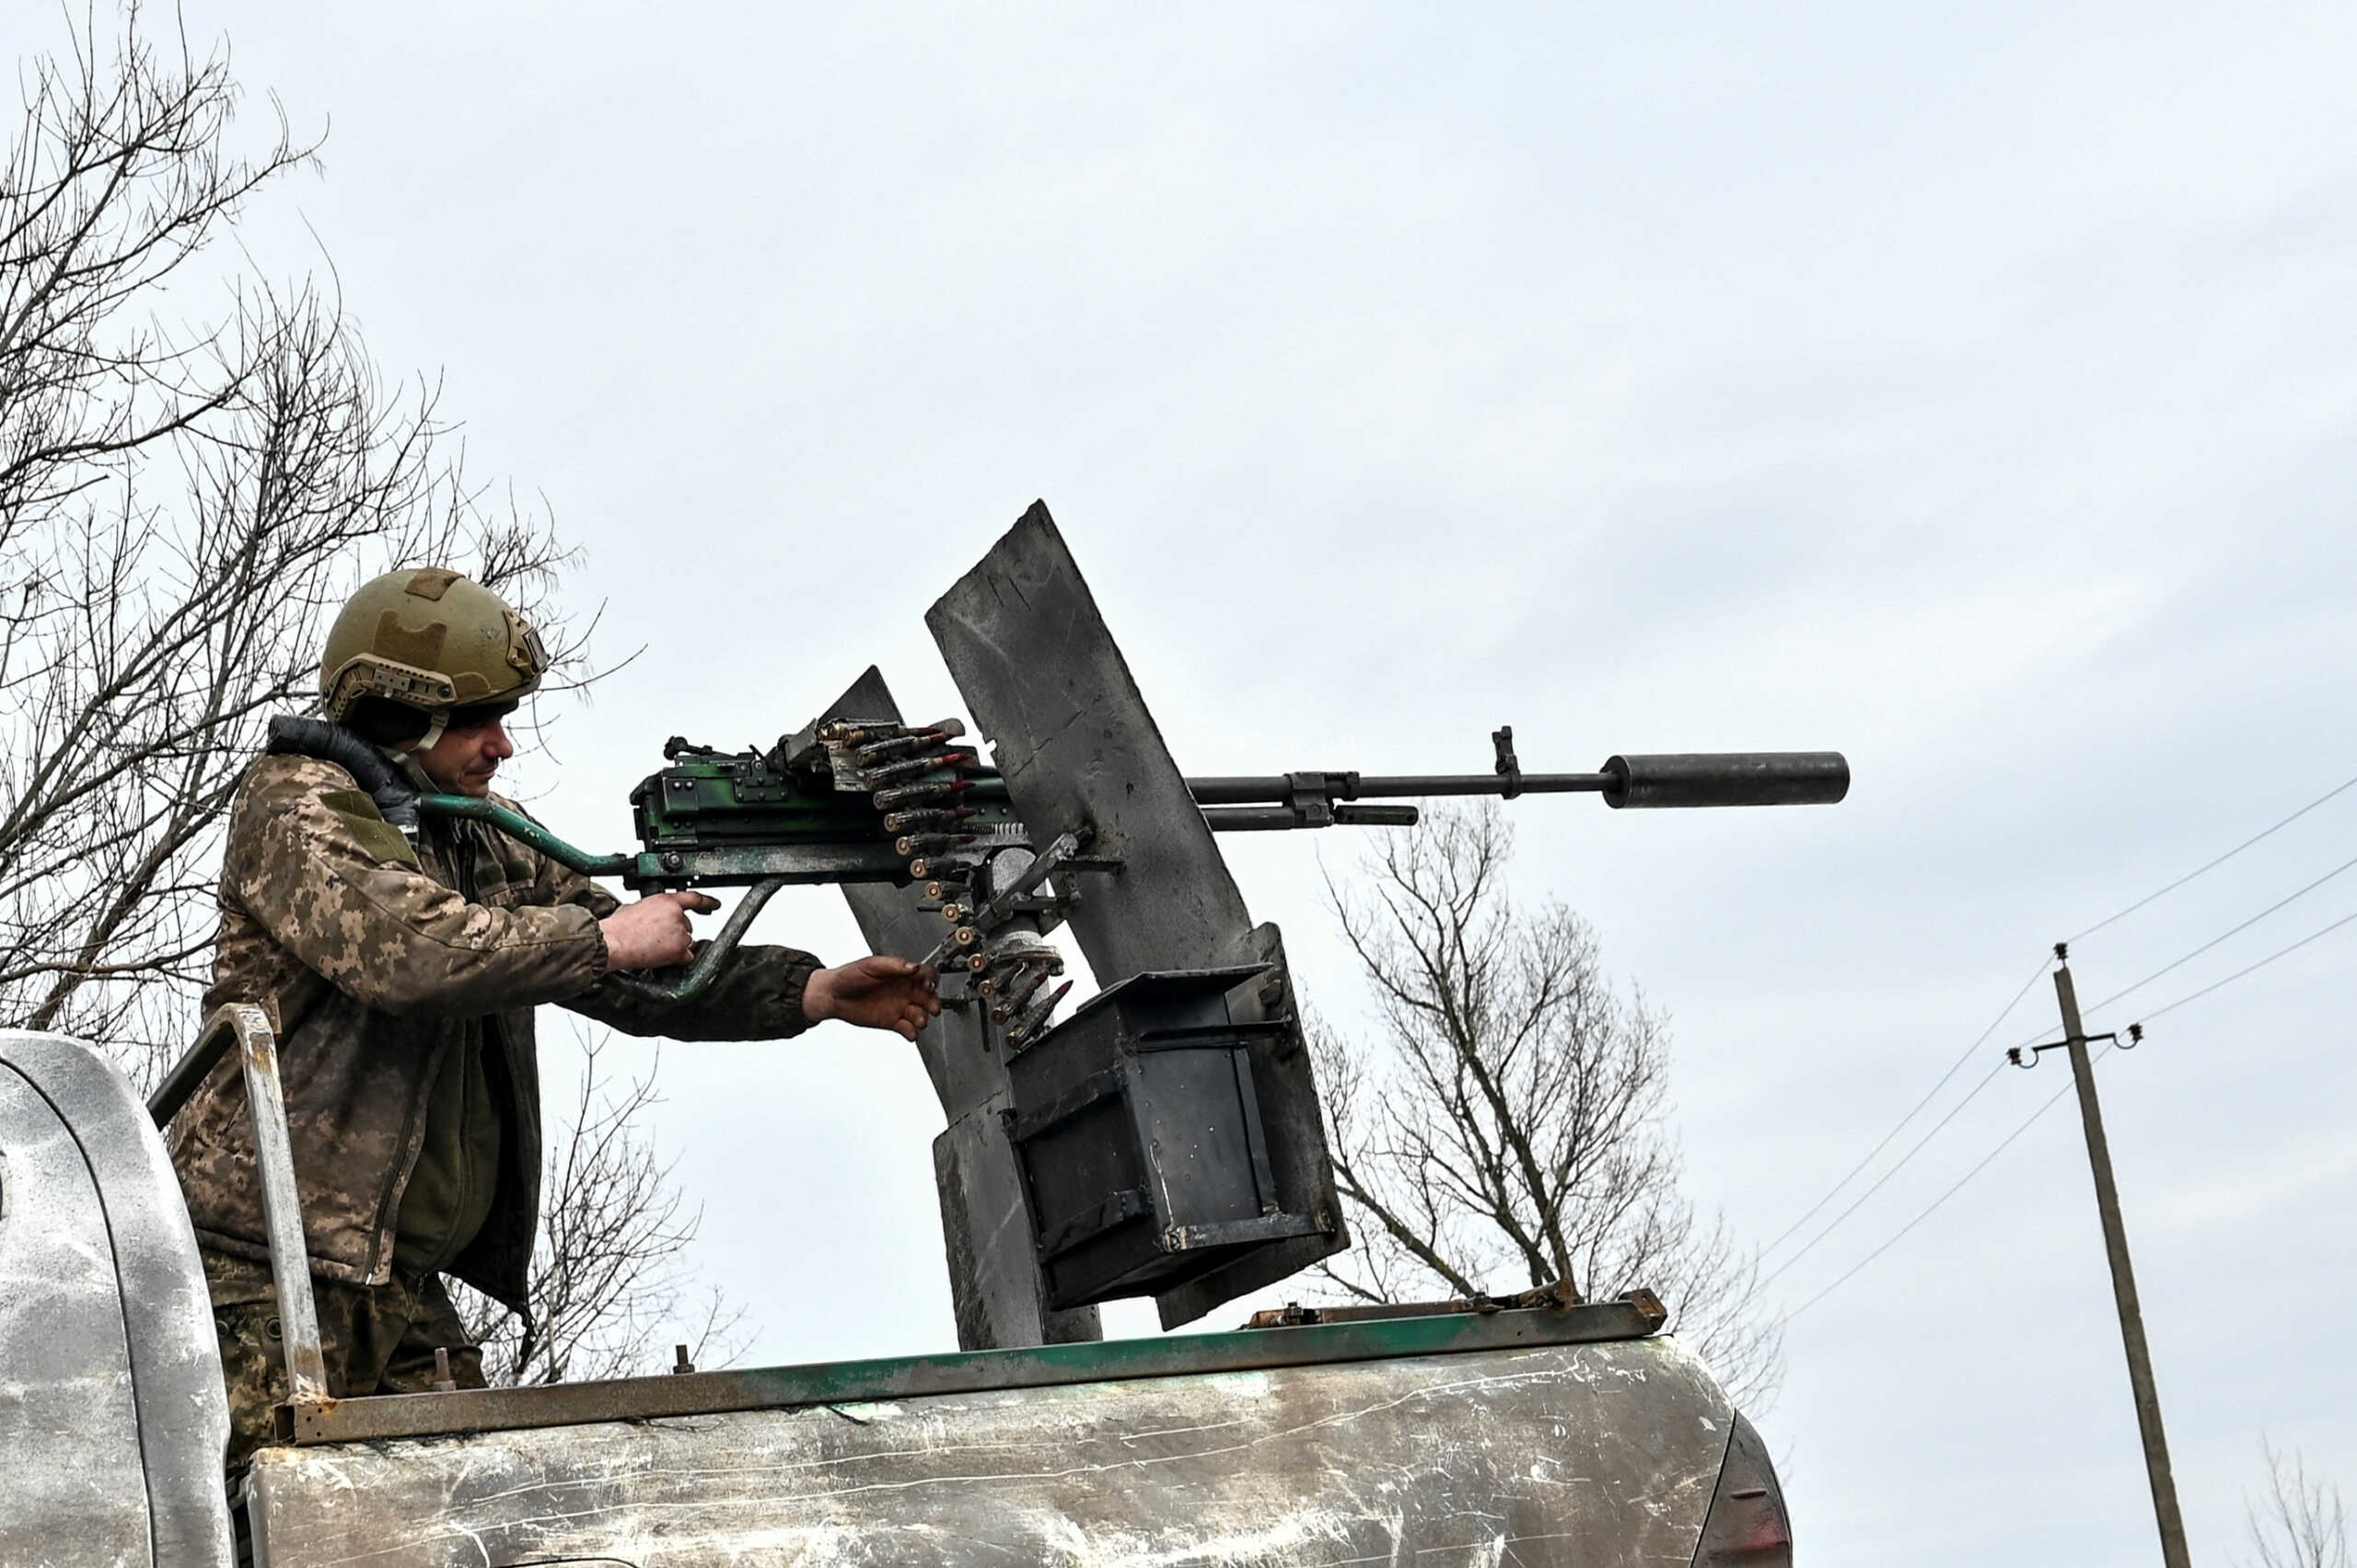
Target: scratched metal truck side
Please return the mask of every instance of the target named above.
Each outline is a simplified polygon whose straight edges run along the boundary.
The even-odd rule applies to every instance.
[[[0,1562],[50,1568],[328,1568],[331,1565],[985,1565],[1480,1563],[1509,1566],[1791,1562],[1783,1509],[1759,1441],[1646,1298],[1567,1307],[1455,1313],[795,1367],[707,1372],[594,1384],[313,1401],[292,1410],[287,1445],[262,1451],[229,1498],[221,1488],[226,1418],[197,1249],[159,1136],[129,1086],[87,1047],[58,1037],[0,1032]]]

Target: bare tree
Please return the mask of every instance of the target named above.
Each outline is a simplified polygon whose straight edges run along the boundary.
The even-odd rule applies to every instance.
[[[1380,1031],[1374,1041],[1353,1042],[1322,1023],[1312,1028],[1340,1191],[1355,1211],[1357,1248],[1319,1266],[1345,1296],[1370,1301],[1507,1294],[1564,1282],[1591,1299],[1641,1285],[1655,1291],[1740,1402],[1771,1398],[1782,1374],[1781,1326],[1758,1303],[1756,1264],[1718,1221],[1703,1222],[1681,1190],[1682,1161],[1666,1124],[1669,1037],[1665,1016],[1610,984],[1589,926],[1559,902],[1518,910],[1504,884],[1512,833],[1493,807],[1433,813],[1421,827],[1384,834],[1351,891],[1329,885],[1341,926],[1372,988]]]
[[[470,487],[430,384],[388,390],[332,296],[307,281],[273,285],[235,267],[213,268],[255,193],[312,158],[279,111],[250,154],[233,150],[239,94],[220,45],[200,55],[176,28],[151,31],[134,5],[104,39],[91,13],[69,27],[65,52],[23,65],[24,112],[0,175],[0,1023],[67,1031],[104,1047],[144,1086],[188,1043],[213,942],[212,874],[226,806],[272,712],[310,705],[325,621],[361,579],[408,563],[454,565],[503,592],[542,625],[559,669],[578,681],[585,629],[569,636],[542,602],[568,558],[545,524]],[[533,1332],[511,1324],[493,1350],[509,1382],[612,1371],[689,1299],[679,1255],[695,1227],[633,1122],[652,1097],[644,1080],[608,1096],[592,1052],[575,1112],[551,1161],[550,1215],[535,1272]],[[714,1300],[691,1340],[724,1342],[733,1322]],[[208,320],[187,316],[216,273],[218,305]]]
[[[717,1289],[698,1293],[688,1279],[683,1253],[696,1234],[701,1211],[683,1212],[683,1201],[671,1179],[672,1162],[660,1158],[644,1132],[644,1112],[656,1103],[653,1062],[643,1074],[617,1086],[603,1071],[604,1030],[575,1026],[585,1062],[573,1105],[546,1155],[543,1200],[546,1212],[530,1268],[528,1321],[462,1285],[457,1294],[470,1333],[484,1346],[486,1377],[497,1387],[650,1374],[649,1353],[682,1342],[696,1365],[724,1364],[741,1350],[740,1312],[727,1307]]]
[[[2285,1455],[2261,1438],[2270,1483],[2266,1496],[2247,1505],[2247,1524],[2252,1546],[2251,1568],[2351,1568],[2344,1504],[2338,1487],[2310,1479],[2299,1454]]]
[[[68,1030],[105,1045],[143,1082],[184,1041],[212,934],[207,872],[230,793],[271,712],[310,700],[322,619],[364,576],[412,561],[458,564],[531,602],[565,558],[544,524],[487,506],[464,480],[428,386],[389,393],[332,298],[307,282],[275,285],[227,273],[210,320],[183,314],[256,191],[310,159],[281,114],[248,157],[231,150],[239,95],[221,47],[199,57],[178,31],[153,37],[134,6],[108,41],[86,17],[62,54],[23,67],[24,113],[0,178],[0,1021]]]

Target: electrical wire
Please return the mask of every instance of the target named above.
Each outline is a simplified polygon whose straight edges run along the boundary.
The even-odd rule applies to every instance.
[[[1930,1104],[2020,1004],[2048,968],[2044,958],[1993,1022],[1978,1036],[1913,1106],[1813,1204],[1760,1249],[1763,1258],[1779,1248],[1850,1186]],[[2354,776],[2201,866],[2086,928],[2068,940],[2074,941],[2109,925],[2213,869],[2357,784]],[[2198,957],[2357,865],[2356,857],[2134,983],[2087,1007],[2090,1014],[2115,1003]],[[1779,1270],[1815,1246],[1859,1205],[1855,1202]],[[1877,1189],[1922,1146],[1921,1143],[1875,1183]]]
[[[2007,1064],[2002,1057],[1983,1078],[1911,1147],[1843,1211],[1760,1282],[1762,1286],[1771,1283],[1817,1246],[1872,1197],[1901,1169],[1990,1085]]]
[[[2067,938],[2073,943],[2120,920],[2222,865],[2357,784],[2357,777],[2352,777],[2201,866]]]
[[[1787,1322],[1796,1318],[1838,1289],[1890,1249],[1991,1164],[2076,1086],[2066,1082],[1987,1155],[1898,1231],[1829,1284],[1786,1316]],[[2351,912],[2233,973],[2145,1015],[2142,1021],[2148,1022],[2213,993],[2357,921],[2357,912]],[[2116,1047],[2108,1044],[2090,1060],[2098,1063]]]
[[[2042,958],[2038,966],[2003,1010],[1965,1050],[1932,1086],[1867,1153],[1803,1214],[1760,1250],[1761,1257],[1772,1251],[1832,1201],[1888,1146],[2016,1009],[2041,975],[2046,972],[2048,960]]]
[[[2228,976],[2144,1015],[2142,1021],[2147,1022],[2202,997],[2305,947],[2335,930],[2357,921],[2357,912],[2352,912]]]
[[[2087,1015],[2094,1015],[2205,953],[2357,865],[2357,858],[2352,858],[2135,982],[2085,1006]],[[2311,942],[2347,922],[2335,923],[2212,985],[2144,1016],[2145,1021],[2218,988]],[[2037,1042],[2040,1037],[2030,1037],[2014,1049],[2024,1049]]]
[[[1784,1317],[1787,1322],[1801,1316],[1880,1258],[1937,1210],[2006,1150],[2075,1086],[2068,1081],[1975,1165],[1898,1231],[1838,1278]],[[2093,1059],[2100,1061],[2112,1048],[2107,1046]]]
[[[1947,1189],[1846,1272],[1785,1316],[1787,1322],[1804,1314],[1879,1259],[1943,1206],[2025,1133],[2075,1086],[2066,1082]],[[2087,1008],[2091,1014],[2115,1003],[2212,948],[2357,865],[2353,857],[2168,964]],[[2212,861],[2068,939],[2074,942],[2177,889],[2357,784],[2353,777]],[[2353,912],[2215,981],[2144,1014],[2141,1022],[2148,1023],[2238,981],[2357,921]],[[1798,1251],[1760,1282],[1769,1284],[1852,1214],[1992,1081],[2002,1064],[1982,1080],[1880,1179]],[[1971,1053],[1969,1049],[1924,1098],[1832,1190],[1762,1252],[1781,1243],[1871,1162],[1951,1078]],[[2009,1016],[2038,978],[2036,973],[1975,1044],[1974,1050]],[[2091,1060],[2099,1061],[2117,1047],[2107,1045]],[[2038,1042],[2035,1036],[2022,1047]]]
[[[2357,865],[2357,857],[2352,857],[2317,878],[2150,974],[2089,1006],[2086,1011],[2093,1013],[2123,998],[2221,944]]]
[[[1794,1236],[1864,1173],[1931,1103],[2019,1005],[2047,970],[2049,960],[2043,959],[1998,1016],[1882,1137],[1814,1203],[1759,1250],[1763,1259]],[[2213,859],[2067,938],[2073,943],[2102,930],[2209,873],[2356,785],[2354,775]],[[1771,1283],[1824,1240],[1902,1168],[1994,1080],[1994,1068],[1867,1189],[1760,1283]],[[2355,857],[2134,983],[2089,1006],[2090,1014],[2119,1001],[2219,945],[2357,865]],[[2147,1020],[2183,1005],[2278,959],[2357,918],[2354,913],[2218,981],[2145,1016]],[[1958,1182],[1857,1266],[1861,1269],[1910,1230],[2028,1128],[2026,1121]],[[2038,1043],[2035,1036],[2022,1046]]]

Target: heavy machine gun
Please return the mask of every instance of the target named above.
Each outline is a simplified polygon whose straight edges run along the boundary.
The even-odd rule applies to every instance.
[[[1051,929],[1061,913],[1048,878],[1118,870],[1120,862],[1091,854],[1086,829],[1035,846],[997,769],[985,762],[957,718],[920,726],[871,718],[815,724],[768,747],[730,753],[674,737],[663,748],[668,767],[644,779],[630,794],[638,852],[607,854],[585,853],[516,811],[472,796],[426,796],[419,804],[424,814],[482,820],[590,877],[615,877],[633,892],[739,887],[751,890],[692,969],[669,981],[632,983],[651,1001],[683,1001],[702,993],[773,892],[790,884],[915,883],[951,924],[933,959],[969,958],[1006,920],[1021,914]],[[1509,726],[1493,731],[1494,768],[1489,774],[1379,775],[1335,770],[1186,778],[1187,791],[1213,832],[1414,826],[1418,807],[1373,801],[1589,793],[1617,809],[1839,803],[1849,787],[1848,763],[1839,752],[1614,755],[1594,772],[1524,773]]]
[[[1486,773],[1393,776],[1320,769],[1245,778],[1181,775],[1052,518],[1037,504],[927,612],[927,622],[973,722],[908,723],[874,668],[804,729],[735,753],[673,738],[663,767],[632,791],[636,850],[591,854],[495,802],[452,796],[418,800],[424,814],[484,821],[583,873],[643,891],[744,888],[721,931],[682,972],[607,979],[656,1003],[690,1000],[708,987],[765,902],[789,884],[839,884],[872,950],[939,965],[944,1015],[916,1043],[948,1123],[933,1148],[960,1344],[969,1349],[1097,1338],[1097,1302],[1153,1294],[1167,1327],[1304,1268],[1348,1244],[1298,1002],[1278,927],[1253,922],[1215,842],[1216,833],[1411,825],[1424,797],[1590,793],[1619,809],[1835,803],[1847,793],[1848,764],[1835,752],[1613,756],[1593,772],[1526,773],[1504,726]],[[1102,989],[1058,1022],[1065,948],[1045,939],[1062,926]]]

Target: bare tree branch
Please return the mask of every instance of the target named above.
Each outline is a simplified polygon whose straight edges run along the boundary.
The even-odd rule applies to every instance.
[[[463,1286],[458,1294],[470,1330],[484,1346],[486,1376],[496,1386],[509,1386],[645,1375],[667,1367],[648,1365],[650,1354],[672,1343],[685,1343],[697,1365],[724,1365],[741,1349],[740,1312],[727,1307],[717,1290],[700,1295],[691,1287],[682,1255],[695,1236],[701,1211],[682,1213],[683,1202],[671,1179],[672,1162],[659,1158],[644,1132],[644,1113],[656,1103],[652,1062],[644,1074],[618,1085],[605,1074],[603,1032],[576,1025],[585,1060],[572,1108],[547,1150],[543,1186],[544,1214],[530,1271],[528,1323]]]
[[[1309,1031],[1325,1095],[1338,1189],[1357,1212],[1359,1248],[1318,1266],[1329,1283],[1356,1301],[1500,1295],[1562,1281],[1596,1296],[1640,1285],[1655,1290],[1740,1401],[1754,1405],[1771,1396],[1782,1371],[1781,1327],[1758,1302],[1755,1263],[1718,1222],[1703,1225],[1681,1190],[1682,1164],[1666,1125],[1669,1038],[1666,1019],[1632,991],[1624,1001],[1604,974],[1592,931],[1561,903],[1518,911],[1504,886],[1512,837],[1499,811],[1436,812],[1421,828],[1386,834],[1365,863],[1364,887],[1328,889],[1345,940],[1369,982],[1379,1028],[1375,1041],[1353,1043],[1315,1019]]]
[[[165,288],[185,313],[185,264],[232,232],[250,197],[312,156],[280,115],[249,157],[230,151],[239,96],[222,50],[200,56],[178,32],[153,40],[134,6],[108,41],[86,19],[64,55],[28,64],[22,121],[0,173],[0,1022],[74,1031],[108,1047],[144,1083],[184,1040],[213,922],[204,876],[234,785],[272,711],[311,702],[322,622],[361,579],[405,563],[465,568],[533,609],[568,559],[542,518],[492,505],[465,477],[431,387],[385,388],[336,302],[309,284],[227,283],[213,321],[166,325]],[[548,640],[578,666],[581,640],[555,624]]]
[[[591,679],[584,641],[542,602],[569,560],[543,515],[470,482],[433,384],[386,386],[329,287],[232,277],[209,319],[191,322],[192,261],[232,235],[250,198],[313,155],[279,113],[249,155],[232,150],[239,95],[222,47],[200,55],[175,28],[154,38],[134,4],[105,39],[87,13],[63,53],[23,68],[24,112],[0,173],[0,1024],[70,1032],[106,1049],[145,1089],[191,1040],[216,923],[212,884],[224,816],[272,712],[312,703],[325,622],[361,580],[405,564],[451,565],[498,590],[540,624],[557,665],[552,691]],[[621,1365],[689,1305],[678,1255],[695,1227],[633,1121],[651,1098],[645,1082],[604,1098],[594,1053],[571,1132],[552,1169],[553,1208],[536,1273],[536,1338],[511,1331],[497,1346],[510,1380],[598,1375]],[[700,1308],[691,1343],[725,1349],[735,1320],[715,1297]]]
[[[2265,1497],[2247,1504],[2247,1524],[2252,1549],[2248,1568],[2351,1568],[2345,1509],[2339,1487],[2310,1479],[2301,1455],[2282,1453],[2262,1437],[2262,1451],[2268,1470],[2269,1489]]]

